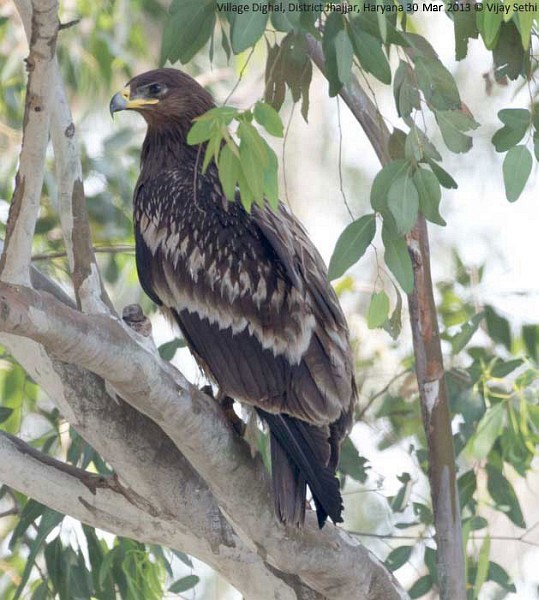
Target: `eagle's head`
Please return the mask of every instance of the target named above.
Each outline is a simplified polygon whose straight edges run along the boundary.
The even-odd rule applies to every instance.
[[[134,110],[140,113],[145,119],[149,126],[157,126],[161,124],[170,124],[171,120],[188,123],[196,117],[201,115],[214,106],[213,98],[210,93],[199,84],[190,76],[176,69],[164,68],[149,71],[139,75],[130,80],[124,88],[113,96],[110,103],[110,111],[112,116],[116,111],[127,110]]]

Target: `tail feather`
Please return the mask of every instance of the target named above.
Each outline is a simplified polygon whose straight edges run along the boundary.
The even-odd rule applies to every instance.
[[[268,423],[271,434],[272,462],[272,475],[276,509],[277,513],[285,522],[302,524],[304,520],[305,483],[309,486],[316,507],[318,522],[321,529],[329,516],[335,523],[342,522],[342,499],[339,489],[339,482],[335,475],[335,470],[331,464],[329,437],[329,430],[325,427],[315,427],[305,422],[283,414],[273,414],[257,409],[258,414]]]
[[[298,526],[304,523],[305,513],[306,482],[299,470],[295,465],[291,463],[285,451],[275,436],[271,433],[270,442],[272,473],[272,480],[276,514],[282,522],[289,525]]]

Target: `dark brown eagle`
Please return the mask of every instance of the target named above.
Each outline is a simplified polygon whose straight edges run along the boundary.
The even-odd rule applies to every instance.
[[[145,119],[148,127],[141,154],[141,171],[134,193],[134,221],[137,269],[141,285],[150,298],[172,316],[177,323],[200,367],[218,385],[220,394],[254,406],[258,414],[269,425],[274,498],[277,516],[285,523],[299,525],[304,523],[306,484],[311,489],[320,528],[328,517],[341,523],[342,503],[336,471],[341,443],[350,429],[356,394],[347,324],[335,293],[328,282],[326,266],[301,225],[282,203],[276,211],[255,206],[247,213],[238,198],[233,203],[224,196],[214,162],[203,174],[199,147],[187,145],[186,137],[194,119],[214,106],[212,96],[191,77],[175,69],[158,69],[136,76],[110,102],[111,113],[126,109],[137,110]]]

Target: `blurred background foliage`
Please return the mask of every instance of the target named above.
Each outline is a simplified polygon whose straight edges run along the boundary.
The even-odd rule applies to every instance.
[[[445,355],[459,469],[459,489],[466,547],[469,596],[500,598],[512,593],[521,598],[538,594],[520,558],[527,554],[537,559],[539,511],[536,450],[539,432],[538,369],[539,325],[522,318],[511,323],[504,311],[481,295],[485,264],[465,264],[456,243],[441,255],[445,263],[436,291]],[[108,114],[109,97],[134,74],[156,66],[167,51],[189,60],[184,68],[209,87],[221,103],[234,91],[231,103],[247,109],[264,95],[265,44],[249,49],[251,39],[241,27],[217,18],[210,41],[197,53],[166,38],[160,46],[165,24],[171,22],[165,4],[154,0],[71,0],[61,3],[61,22],[78,21],[60,33],[58,55],[78,131],[92,235],[105,282],[117,307],[138,301],[152,317],[162,355],[199,380],[181,343],[174,340],[139,287],[135,274],[131,225],[131,197],[138,171],[139,148],[145,126],[132,114],[112,123]],[[349,316],[356,354],[360,399],[355,430],[344,446],[341,467],[347,528],[384,561],[415,597],[436,596],[435,546],[426,472],[428,465],[407,327],[397,340],[381,330],[367,329],[368,300],[380,279],[388,280],[372,251],[369,259],[334,283]],[[188,554],[116,537],[80,524],[2,485],[0,489],[0,597],[8,599],[23,597],[33,600],[87,598],[156,599],[177,594],[194,598],[238,598],[238,594]],[[365,152],[358,154],[357,139],[350,146],[350,160],[344,159],[340,105],[324,108],[328,82],[315,75],[310,89],[304,78],[292,79],[290,96],[278,89],[286,131],[286,147],[269,139],[281,160],[281,193],[313,230],[315,241],[335,243],[336,234],[349,222],[348,209],[359,215],[368,210],[368,192],[373,174],[364,170]],[[0,428],[26,440],[36,448],[93,472],[110,473],[108,465],[82,440],[10,356],[0,356]],[[0,227],[4,230],[20,144],[24,98],[26,41],[13,5],[0,4],[0,204]],[[35,265],[70,290],[58,218],[53,157],[51,152],[35,240]],[[383,88],[367,73],[375,71],[383,82],[387,77],[386,63],[378,62],[361,71],[383,107],[392,90]],[[293,126],[294,102],[311,123],[311,129]],[[305,168],[314,168],[325,183],[314,193]],[[275,42],[285,36],[273,33],[266,47],[271,58]],[[175,2],[176,17],[194,3]],[[212,3],[200,2],[206,12]]]

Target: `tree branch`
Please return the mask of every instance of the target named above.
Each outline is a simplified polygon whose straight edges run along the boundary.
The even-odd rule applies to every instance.
[[[0,285],[0,329],[9,333],[34,339],[59,360],[73,362],[107,379],[133,407],[146,414],[160,426],[208,484],[234,528],[272,567],[297,576],[308,585],[328,598],[356,597],[361,593],[366,598],[401,598],[403,593],[392,575],[365,549],[343,531],[329,525],[319,532],[314,514],[309,514],[305,530],[287,529],[276,522],[264,469],[259,456],[253,459],[246,444],[234,434],[216,403],[186,382],[182,376],[138,344],[118,321],[99,315],[84,315],[66,307],[47,294],[18,286]]]
[[[425,218],[420,214],[417,223],[407,237],[407,243],[414,267],[414,290],[408,297],[416,370],[423,421],[429,449],[429,475],[436,533],[438,578],[442,600],[466,600],[464,554],[453,442],[445,376],[431,276],[428,232]],[[366,133],[383,166],[390,161],[388,150],[389,132],[378,110],[354,77],[350,83],[341,90],[340,94]],[[308,34],[307,39],[309,54],[320,70],[324,74],[324,56],[320,43]]]
[[[20,440],[4,432],[0,432],[0,479],[8,485],[60,512],[70,515],[91,526],[107,530],[113,533],[150,543],[154,543],[185,550],[200,558],[221,574],[241,591],[245,597],[254,600],[272,600],[277,593],[282,599],[317,598],[298,582],[287,581],[272,572],[260,557],[250,552],[237,537],[232,535],[230,539],[209,540],[170,515],[156,512],[146,502],[120,483],[115,477],[102,477],[73,467],[42,454]],[[211,524],[211,518],[202,513],[201,517]]]
[[[35,9],[33,13],[31,25],[30,51],[26,63],[29,72],[23,126],[23,138],[19,169],[16,178],[15,190],[12,198],[7,226],[5,250],[0,261],[0,277],[2,281],[30,285],[29,271],[31,259],[32,240],[39,209],[42,186],[51,110],[52,69],[55,53],[58,28],[57,7],[57,0],[34,0]]]
[[[162,543],[192,554],[216,570],[247,598],[273,598],[273,590],[284,598],[316,598],[315,592],[305,586],[298,578],[289,578],[269,567],[261,557],[251,551],[237,535],[223,516],[215,499],[204,482],[170,440],[155,423],[121,400],[115,401],[109,396],[102,379],[85,369],[50,358],[39,344],[29,339],[2,333],[0,341],[57,405],[62,414],[70,416],[76,431],[111,464],[121,481],[151,505],[152,509],[148,519],[158,518],[175,522],[175,528],[183,533],[181,546],[172,539]],[[34,287],[44,289],[58,297],[66,306],[75,307],[59,287],[34,268],[31,273]],[[45,498],[44,503],[60,511]],[[150,543],[153,538],[137,538]],[[14,484],[16,488],[25,493],[30,493]],[[77,517],[71,509],[68,514]]]
[[[52,83],[50,129],[56,164],[58,195],[58,209],[70,270],[73,280],[75,295],[82,310],[91,313],[108,312],[114,310],[101,281],[92,245],[86,209],[79,146],[74,123],[68,103],[56,56],[55,55],[49,76]],[[32,6],[30,0],[13,0],[21,18],[28,40],[31,35]]]

